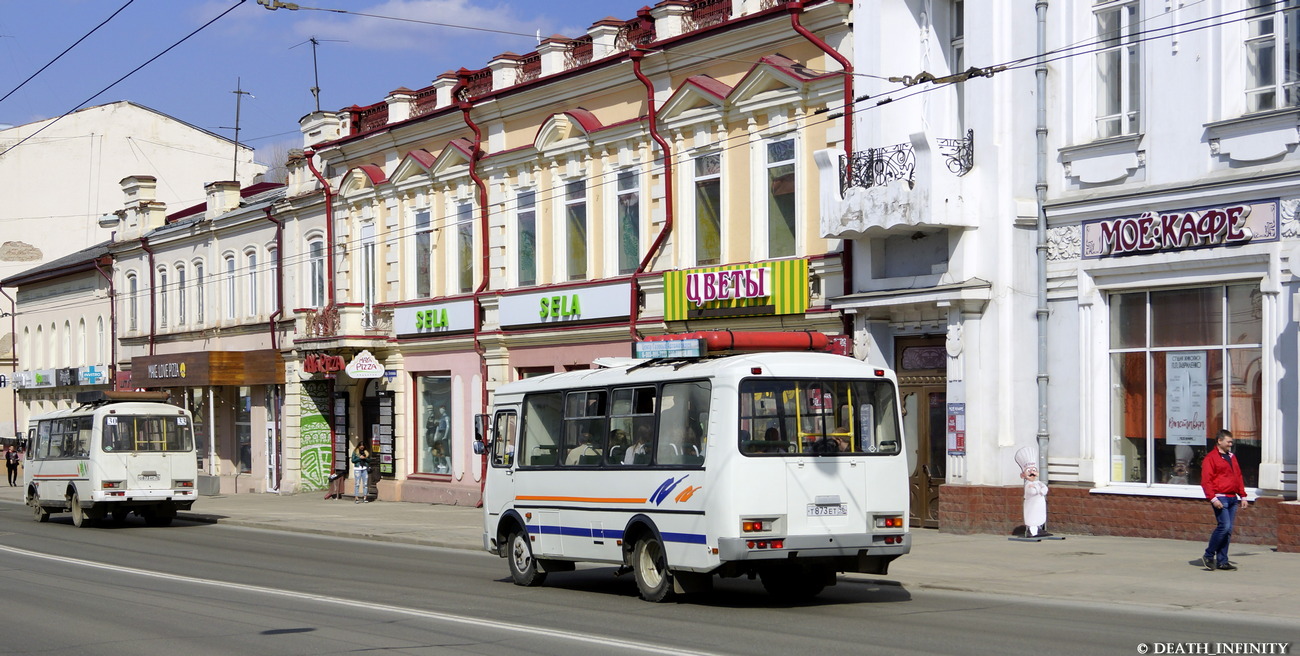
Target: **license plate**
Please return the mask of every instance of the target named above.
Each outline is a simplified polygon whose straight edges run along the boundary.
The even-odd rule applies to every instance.
[[[160,475],[141,475],[137,479],[144,481],[156,481],[160,480]]]
[[[809,504],[807,507],[807,516],[847,516],[847,504],[831,505],[823,505]]]

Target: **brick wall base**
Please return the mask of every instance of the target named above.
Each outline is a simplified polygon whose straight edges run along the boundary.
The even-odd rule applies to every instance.
[[[1200,541],[1208,539],[1215,526],[1213,512],[1206,500],[1091,493],[1087,487],[1053,484],[1048,497],[1048,531],[1065,534],[1163,538]],[[947,484],[939,488],[939,531],[967,534],[977,533],[1009,534],[1023,522],[1023,486],[975,486]],[[1248,509],[1238,512],[1232,541],[1245,544],[1276,544],[1279,551],[1300,552],[1300,503],[1283,501],[1276,497],[1262,497]]]

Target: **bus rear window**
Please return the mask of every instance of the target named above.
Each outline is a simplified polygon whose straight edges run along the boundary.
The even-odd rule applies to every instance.
[[[886,380],[852,380],[796,379],[791,380],[747,379],[740,384],[739,446],[743,454],[757,456],[805,455],[891,455],[900,453],[901,443],[893,384]]]
[[[193,449],[192,429],[186,416],[110,415],[104,417],[102,446],[105,452],[146,452],[189,451]]]

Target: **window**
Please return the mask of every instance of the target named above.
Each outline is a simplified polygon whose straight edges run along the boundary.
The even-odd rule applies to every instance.
[[[523,286],[536,285],[536,224],[535,191],[522,191],[517,194],[516,209],[517,237],[516,247],[518,252],[517,259],[517,267],[518,285]]]
[[[360,233],[361,237],[360,260],[359,266],[360,272],[361,299],[365,308],[364,314],[366,325],[369,326],[373,320],[373,307],[377,300],[376,275],[377,260],[376,228],[374,223],[362,225]]]
[[[512,411],[496,413],[492,430],[492,465],[498,467],[508,467],[512,465],[515,446],[515,430],[517,423],[516,413]]]
[[[62,345],[59,362],[57,364],[67,367],[73,364],[72,359],[73,355],[72,344],[72,330],[70,321],[65,320],[62,332]]]
[[[432,225],[429,210],[421,210],[414,213],[415,245],[414,263],[415,297],[420,298],[427,298],[432,296],[431,284],[432,280],[431,260],[432,256]]]
[[[1221,428],[1231,429],[1246,485],[1257,486],[1260,460],[1261,415],[1262,295],[1256,284],[1237,284],[1224,286],[1118,293],[1109,296],[1110,327],[1109,336],[1111,407],[1111,481],[1155,485],[1199,485],[1201,461]]]
[[[1247,19],[1246,58],[1246,88],[1247,112],[1266,111],[1300,105],[1300,0],[1248,0],[1251,11]]]
[[[630,274],[636,271],[640,262],[640,200],[639,177],[637,171],[629,169],[619,172],[617,177],[618,257],[618,274]]]
[[[953,0],[951,8],[951,37],[949,45],[950,51],[950,70],[955,73],[966,70],[964,51],[964,0]],[[964,134],[966,125],[965,118],[965,84],[958,84],[951,85],[956,95],[956,113],[958,132]]]
[[[79,320],[77,332],[77,350],[74,360],[71,364],[75,366],[91,364],[87,359],[87,330],[85,318]]]
[[[613,389],[611,407],[609,444],[606,451],[608,462],[615,465],[649,464],[653,451],[657,394],[655,387]]]
[[[168,275],[165,269],[160,268],[157,273],[158,279],[158,287],[155,291],[158,306],[159,328],[165,328],[168,326],[168,298],[170,291],[168,284]]]
[[[104,355],[105,353],[105,340],[106,339],[104,318],[101,316],[96,318],[96,335],[93,359],[90,363],[98,365],[105,363]]]
[[[325,303],[325,246],[323,240],[317,238],[309,241],[308,246],[308,298],[310,307],[317,308],[323,307]]]
[[[205,310],[206,300],[204,267],[202,262],[195,262],[194,264],[196,287],[196,305],[195,320],[197,324],[202,324],[205,319]]]
[[[188,293],[186,277],[186,269],[184,265],[176,265],[177,289],[177,325],[184,325],[186,322],[186,313],[187,297]]]
[[[226,273],[226,310],[225,315],[227,319],[234,319],[236,314],[236,288],[235,259],[233,255],[229,255],[225,257]]]
[[[269,273],[268,286],[270,294],[270,311],[274,312],[280,309],[280,266],[277,248],[272,247],[268,249],[268,257]]]
[[[767,143],[766,150],[768,233],[768,257],[790,257],[796,255],[797,233],[795,183],[795,140],[791,138]]]
[[[517,455],[521,460],[520,465],[530,467],[555,466],[558,461],[559,440],[563,423],[563,395],[557,392],[531,395],[525,398],[522,419],[522,434]]]
[[[740,450],[746,455],[763,457],[793,454],[834,456],[839,454],[892,455],[901,453],[901,445],[897,442],[896,401],[892,385],[885,381],[845,381],[809,379],[787,380],[747,379],[740,384]]]
[[[421,437],[418,442],[417,471],[422,473],[443,474],[451,474],[451,464],[455,445],[452,439],[451,390],[451,378],[447,376],[430,376],[416,376],[419,424],[417,430]]]
[[[705,436],[710,405],[710,384],[704,380],[695,382],[664,384],[659,409],[658,437],[655,460],[656,464],[681,465],[697,465],[703,462],[706,443]]]
[[[1098,51],[1095,56],[1097,75],[1097,138],[1106,138],[1137,133],[1141,83],[1139,42],[1140,22],[1138,1],[1120,2],[1107,0],[1098,4],[1095,14]]]
[[[110,415],[103,418],[101,449],[107,452],[145,452],[188,451],[193,448],[192,431],[187,417],[175,416]],[[90,417],[78,418],[90,420]]]
[[[127,276],[127,301],[128,329],[132,331],[138,330],[138,278],[133,274]]]
[[[252,317],[256,317],[259,311],[258,298],[258,288],[259,278],[257,267],[257,256],[255,252],[247,252],[246,256],[247,272],[248,270],[246,285],[247,292],[246,296],[247,302],[247,316]]]
[[[240,387],[235,412],[235,427],[237,452],[235,456],[235,463],[240,473],[250,473],[252,469],[252,396],[250,387]]]
[[[457,246],[456,271],[457,288],[460,293],[467,293],[472,291],[474,270],[473,245],[473,206],[467,202],[457,205],[456,224]]]
[[[721,156],[718,152],[695,157],[695,257],[697,265],[719,264],[721,259],[721,220],[720,205],[721,195],[720,172]]]
[[[606,447],[607,414],[606,392],[602,390],[593,391],[573,392],[566,395],[564,426],[564,465],[569,466],[596,466],[600,464]]]
[[[579,180],[565,184],[566,251],[566,272],[568,280],[581,280],[587,276],[587,214],[585,181]]]

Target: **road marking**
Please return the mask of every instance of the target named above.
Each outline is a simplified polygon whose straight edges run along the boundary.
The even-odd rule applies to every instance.
[[[512,624],[483,618],[420,610],[376,603],[358,601],[321,595],[151,571],[53,555],[0,545],[0,551],[28,557],[120,573],[128,573],[144,577],[185,582],[201,585],[325,603],[365,610],[375,610],[450,623],[486,628],[590,644],[605,647],[658,654],[668,654],[676,656],[713,656],[712,652],[690,651],[657,644],[616,639],[596,635],[570,632],[531,626]]]

